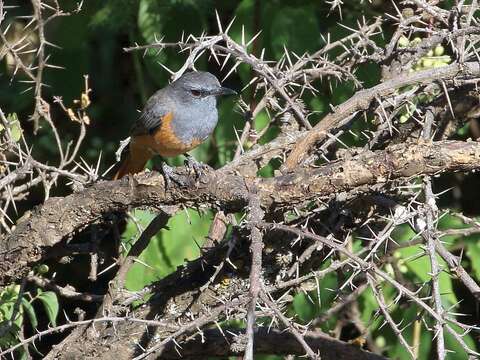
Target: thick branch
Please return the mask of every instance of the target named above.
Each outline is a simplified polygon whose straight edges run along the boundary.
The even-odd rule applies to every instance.
[[[394,179],[426,174],[431,175],[446,171],[468,171],[480,168],[480,144],[475,142],[444,141],[433,143],[409,144],[399,144],[382,151],[369,151],[348,159],[328,164],[318,168],[299,168],[295,172],[273,178],[245,178],[234,173],[219,170],[209,172],[196,182],[180,168],[179,173],[189,185],[184,187],[174,186],[165,192],[163,177],[157,174],[143,174],[132,180],[103,182],[63,198],[51,198],[27,217],[22,218],[14,232],[0,242],[0,284],[4,284],[25,275],[29,265],[45,256],[48,249],[48,256],[54,256],[55,252],[51,247],[93,223],[99,222],[110,213],[124,211],[131,207],[145,206],[159,208],[163,205],[184,203],[187,207],[197,204],[209,204],[213,207],[219,207],[226,211],[241,211],[248,202],[249,190],[256,185],[261,206],[270,212],[281,207],[290,208],[299,203],[322,197],[326,198],[336,193],[353,189],[360,186],[378,184]]]
[[[475,62],[460,64],[454,64],[444,67],[429,69],[412,73],[403,73],[399,76],[381,83],[371,88],[356,92],[351,98],[337,107],[334,112],[328,115],[313,128],[307,132],[295,146],[286,161],[286,167],[293,170],[305,157],[313,145],[317,142],[321,141],[327,137],[327,133],[334,129],[342,126],[350,120],[350,116],[358,111],[368,109],[373,99],[393,93],[395,90],[408,85],[430,83],[434,81],[453,79],[459,79],[467,77],[478,77],[480,74],[480,64]]]
[[[233,351],[230,344],[235,343],[235,337],[238,336],[239,330],[231,329],[222,333],[218,330],[203,330],[203,335],[207,341],[202,341],[200,334],[193,339],[182,344],[182,349],[179,349],[181,358],[175,349],[175,344],[171,343],[164,351],[161,356],[162,359],[180,359],[196,358],[214,356],[222,357],[240,355]],[[311,332],[306,332],[304,339],[313,350],[320,353],[322,359],[367,360],[383,360],[386,359],[382,356],[364,351],[357,346],[345,343],[321,333]],[[264,327],[259,327],[255,332],[255,354],[302,355],[306,352],[292,334],[286,331],[281,331]]]

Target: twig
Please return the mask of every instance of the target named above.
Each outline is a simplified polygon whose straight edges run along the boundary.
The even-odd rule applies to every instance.
[[[250,274],[250,288],[249,292],[250,298],[250,302],[247,315],[247,329],[246,334],[248,338],[244,359],[247,360],[254,360],[254,341],[255,311],[258,295],[261,289],[262,257],[262,252],[263,246],[261,230],[257,227],[257,223],[263,220],[264,213],[260,206],[259,199],[255,193],[251,193],[249,200],[249,215],[247,219],[248,225],[250,229],[250,238],[251,242],[250,249],[252,256],[252,260]]]
[[[71,286],[68,285],[64,287],[57,285],[54,281],[34,275],[31,275],[26,278],[26,280],[33,283],[37,286],[44,288],[50,289],[58,294],[63,297],[74,300],[78,300],[88,302],[99,302],[103,301],[104,295],[99,295],[93,294],[81,293],[77,291]]]

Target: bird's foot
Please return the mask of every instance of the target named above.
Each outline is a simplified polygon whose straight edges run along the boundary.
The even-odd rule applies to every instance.
[[[209,168],[211,167],[206,164],[199,162],[193,157],[190,155],[186,154],[185,165],[187,167],[191,169],[195,172],[196,177],[199,178],[206,170],[211,169]]]
[[[161,171],[165,181],[165,190],[167,190],[171,188],[172,187],[172,183],[175,183],[180,186],[185,186],[185,183],[183,179],[178,175],[174,172],[174,168],[169,166],[166,162],[162,162],[161,167]]]

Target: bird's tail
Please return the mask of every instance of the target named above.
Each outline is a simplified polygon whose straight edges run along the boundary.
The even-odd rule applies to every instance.
[[[128,174],[135,174],[141,172],[144,168],[146,164],[150,157],[148,153],[133,151],[131,151],[135,149],[131,149],[126,152],[121,161],[120,166],[117,171],[112,180],[116,180],[121,178]]]

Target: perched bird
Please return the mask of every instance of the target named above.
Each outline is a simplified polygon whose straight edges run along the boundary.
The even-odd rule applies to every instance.
[[[232,95],[237,93],[229,88],[221,86],[217,78],[209,72],[188,72],[150,97],[140,115],[132,126],[130,133],[131,138],[128,151],[113,179],[118,179],[128,174],[134,174],[143,170],[148,160],[156,154],[166,157],[173,157],[184,153],[193,166],[198,165],[193,158],[189,157],[186,152],[194,148],[206,140],[213,131],[218,121],[218,115],[216,105],[216,97],[223,95]],[[162,167],[167,182],[169,174],[166,167]]]

